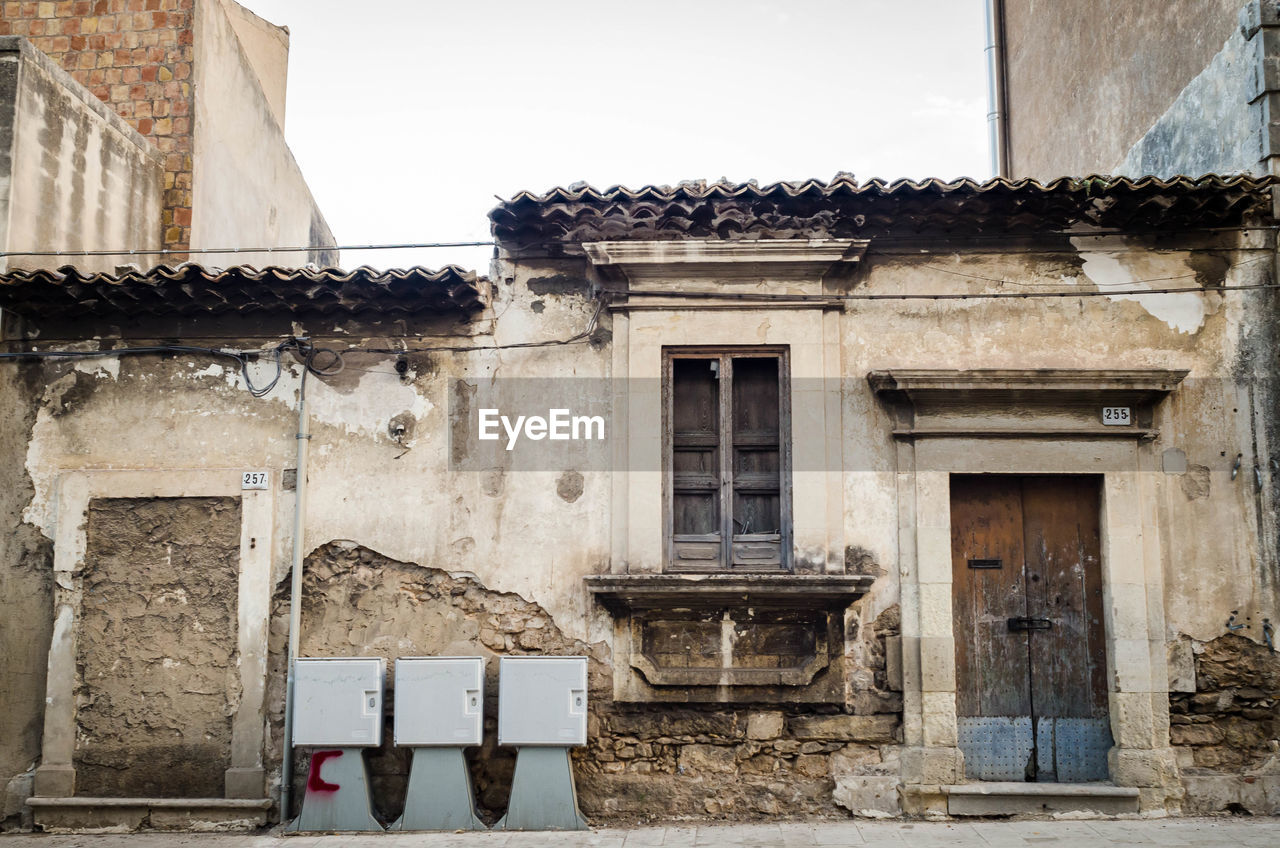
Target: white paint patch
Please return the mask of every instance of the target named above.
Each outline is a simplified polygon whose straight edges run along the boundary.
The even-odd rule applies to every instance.
[[[417,419],[424,417],[434,407],[427,399],[418,393],[412,385],[406,384],[395,373],[365,372],[355,387],[345,391],[332,390],[322,379],[312,378],[307,381],[308,410],[315,421],[342,428],[349,434],[364,433],[375,436],[386,435],[390,419],[407,410]]]
[[[54,535],[54,520],[52,498],[56,471],[48,450],[48,443],[56,437],[56,429],[51,412],[47,407],[40,407],[28,446],[26,461],[26,470],[32,481],[34,492],[31,500],[23,510],[23,520],[39,528],[42,534],[52,540]]]
[[[1094,252],[1082,249],[1081,239],[1071,238],[1083,262],[1082,272],[1102,291],[1110,289],[1127,290],[1175,288],[1190,284],[1191,275],[1184,280],[1164,279],[1151,283],[1134,282],[1135,279],[1159,277],[1168,278],[1194,274],[1193,270],[1181,258],[1171,257],[1158,273],[1140,273],[1125,263],[1123,254],[1108,252]],[[1136,302],[1149,313],[1180,333],[1194,333],[1204,325],[1206,310],[1202,293],[1164,293],[1147,295],[1120,295],[1108,296],[1113,301],[1126,300]]]
[[[212,363],[200,370],[195,371],[190,375],[194,378],[205,377],[211,377],[218,378],[223,377],[227,370],[215,363]]]
[[[109,357],[75,360],[74,367],[76,371],[96,376],[105,376],[118,381],[120,365],[120,360],[118,356]]]
[[[279,371],[274,357],[263,356],[255,362],[249,362],[245,364],[243,373],[238,367],[225,367],[221,373],[230,387],[248,391],[248,386],[245,379],[246,373],[256,389],[264,388],[279,375],[282,384],[292,373],[292,369],[282,363]],[[277,384],[276,391],[280,390],[283,386]]]
[[[70,651],[75,621],[74,613],[70,605],[64,603],[59,605],[58,612],[55,619],[51,640],[52,644],[63,651]]]

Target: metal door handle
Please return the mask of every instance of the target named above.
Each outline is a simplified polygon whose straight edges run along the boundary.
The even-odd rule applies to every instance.
[[[1014,632],[1036,630],[1046,630],[1050,629],[1052,625],[1052,620],[1045,618],[1021,617],[1010,617],[1007,621],[1009,631]]]

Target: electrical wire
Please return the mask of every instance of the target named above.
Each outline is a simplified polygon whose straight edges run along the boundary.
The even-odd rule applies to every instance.
[[[415,347],[395,348],[349,348],[342,350],[313,346],[309,339],[292,337],[272,347],[255,350],[239,350],[227,348],[210,348],[182,345],[157,345],[94,351],[73,351],[69,350],[8,352],[0,353],[0,360],[65,360],[113,357],[127,355],[167,353],[185,353],[232,359],[238,364],[241,376],[250,394],[256,398],[264,397],[274,390],[283,373],[282,354],[291,349],[298,354],[304,369],[303,380],[308,373],[320,377],[333,377],[347,369],[343,353],[399,354],[425,352],[466,352],[563,346],[587,341],[596,330],[604,304],[602,299],[597,304],[585,329],[567,338],[492,345]],[[254,384],[248,367],[252,357],[270,356],[276,368],[271,380],[261,387]],[[352,370],[373,373],[396,373],[354,368]]]
[[[428,352],[470,352],[564,346],[588,341],[598,327],[599,317],[604,307],[604,300],[599,300],[585,329],[567,338],[503,344],[485,345],[414,347],[391,348],[371,348],[357,347],[347,348],[344,352],[354,352],[388,354]]]
[[[925,265],[924,268],[965,278],[1030,288],[1045,288],[1059,284],[1047,283],[1043,284],[1031,283],[1022,283],[1018,281],[984,276],[962,272],[934,265]],[[1144,284],[1154,282],[1162,282],[1197,277],[1197,273],[1191,273],[1171,276],[1109,283],[1103,282],[1095,282],[1099,287]],[[1249,264],[1275,259],[1272,253],[1241,261],[1227,267],[1224,273]]]
[[[67,360],[112,357],[127,355],[166,353],[182,353],[206,355],[211,357],[232,359],[238,364],[247,389],[255,397],[261,397],[270,392],[278,381],[280,374],[279,348],[257,351],[239,351],[223,348],[209,348],[181,345],[157,345],[94,351],[33,351],[0,353],[0,360]],[[274,353],[276,357],[276,375],[265,388],[255,387],[246,367],[249,356]]]
[[[745,292],[630,290],[625,295],[676,298],[702,298],[751,302],[808,302],[925,300],[929,301],[1052,298],[1121,297],[1163,294],[1207,294],[1231,291],[1264,290],[1280,289],[1280,284],[1267,283],[1263,284],[1198,287],[1110,290],[999,292],[959,293],[955,294],[873,293],[837,293],[812,295],[800,294],[778,294]]]
[[[112,250],[108,249],[85,250],[33,251],[0,251],[0,257],[83,257],[106,256],[149,256],[181,254],[186,255],[230,254],[241,253],[293,253],[319,251],[358,251],[495,246],[495,241],[480,241],[431,242],[351,245],[317,245],[274,247],[246,247],[139,249]]]
[[[0,257],[69,257],[124,256],[205,255],[248,253],[278,253],[282,254],[327,251],[368,251],[501,246],[500,240],[486,240],[356,244],[352,245],[328,245],[190,248],[57,250],[0,251]],[[1103,230],[1059,233],[1074,238],[1092,238],[1112,236],[1167,236],[1173,231],[1161,230],[1131,230],[1107,229]],[[957,240],[968,241],[1025,239],[1037,234],[999,233],[970,233],[953,235],[945,234],[928,237],[933,241]],[[1275,232],[1276,226],[1248,225],[1218,227],[1196,227],[1185,231],[1200,233],[1231,232]],[[926,239],[920,235],[874,235],[869,237],[873,244],[902,242],[916,243]],[[1171,251],[1221,250],[1234,248],[1165,248]],[[541,241],[519,246],[522,251],[532,246],[552,243]]]
[[[230,359],[236,362],[247,390],[254,398],[262,398],[271,393],[277,385],[283,373],[282,354],[288,350],[297,351],[305,371],[320,377],[331,377],[341,372],[345,365],[341,352],[328,348],[314,348],[307,339],[291,338],[273,347],[256,350],[244,351],[227,348],[210,348],[182,345],[157,345],[93,351],[32,351],[0,353],[0,360],[73,360],[148,354],[179,353],[194,354]],[[274,376],[264,386],[255,385],[248,367],[252,357],[271,356],[275,366]],[[322,367],[316,364],[316,359],[327,355],[330,361]]]

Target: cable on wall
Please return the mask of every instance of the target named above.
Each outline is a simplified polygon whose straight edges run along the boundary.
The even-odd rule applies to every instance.
[[[273,347],[256,350],[240,350],[228,348],[210,348],[182,345],[157,345],[94,351],[79,351],[65,350],[10,352],[0,353],[0,360],[74,360],[113,357],[128,355],[186,353],[235,360],[249,393],[256,398],[264,397],[274,390],[283,372],[282,354],[290,349],[297,352],[305,370],[319,377],[334,376],[343,370],[344,364],[341,352],[328,348],[314,348],[306,338],[291,338]],[[275,365],[275,373],[264,386],[256,386],[247,367],[253,357],[270,357]]]
[[[395,354],[441,352],[473,352],[565,346],[588,341],[597,328],[604,303],[601,299],[597,304],[585,329],[569,337],[494,345],[450,345],[391,348],[349,348],[342,350],[313,346],[308,338],[292,337],[276,345],[253,350],[182,345],[155,345],[92,351],[62,350],[7,352],[0,353],[0,361],[73,360],[148,354],[183,353],[230,359],[236,362],[250,394],[254,397],[264,397],[275,389],[283,373],[283,353],[292,350],[297,353],[306,372],[318,377],[333,377],[346,369],[344,353]],[[248,366],[252,359],[268,356],[275,366],[273,377],[263,386],[254,385]]]
[[[78,250],[34,250],[0,251],[0,257],[132,257],[182,255],[208,255],[250,253],[275,253],[282,254],[331,251],[369,251],[501,246],[499,240],[476,240],[328,245],[138,249],[134,248]],[[957,235],[941,234],[930,238],[935,241],[959,240],[963,241],[1016,240],[1037,234],[997,233],[969,233]],[[1169,231],[1108,229],[1066,234],[1076,238],[1094,238],[1114,236],[1169,236]],[[1252,232],[1276,232],[1276,226],[1241,225],[1217,227],[1199,227],[1186,231],[1195,233]],[[870,237],[875,244],[902,242],[918,243],[923,240],[921,235],[875,235]],[[1215,248],[1161,248],[1156,250],[1182,252],[1235,250],[1248,248],[1219,247]],[[520,250],[527,250],[531,245],[525,245]],[[536,242],[542,246],[548,242]]]

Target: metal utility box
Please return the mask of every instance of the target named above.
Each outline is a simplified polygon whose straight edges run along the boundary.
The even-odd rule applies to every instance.
[[[483,732],[483,703],[484,659],[479,657],[402,657],[395,661],[395,707],[394,730],[395,744],[401,746],[473,746],[481,744]]]
[[[499,744],[517,746],[580,746],[586,744],[587,704],[587,659],[583,657],[505,657],[500,658],[499,693]]]
[[[360,747],[376,747],[381,744],[383,702],[386,662],[383,658],[364,657],[360,658],[300,658],[295,661],[295,670],[292,742],[294,746]]]

